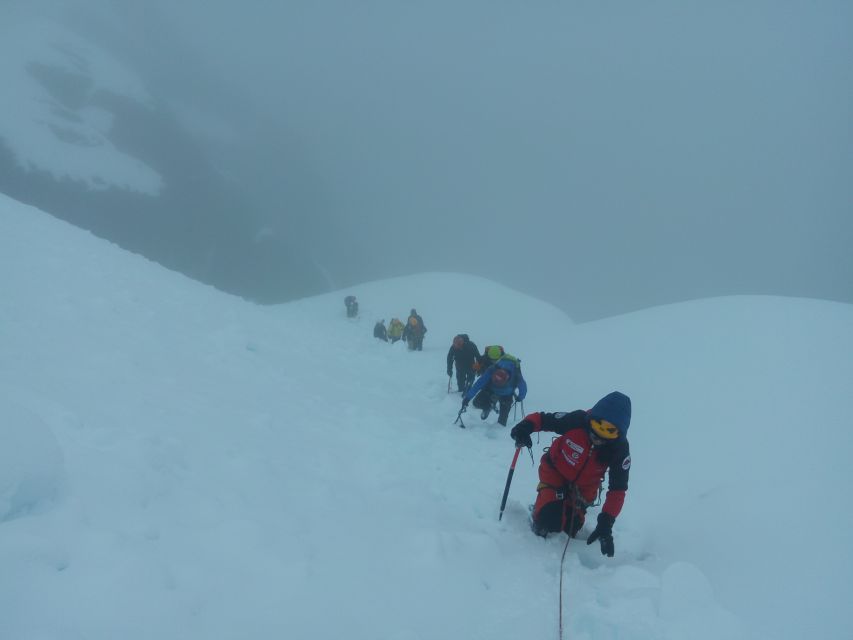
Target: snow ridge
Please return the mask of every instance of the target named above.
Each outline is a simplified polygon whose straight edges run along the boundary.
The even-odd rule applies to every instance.
[[[851,599],[850,515],[843,509],[809,509],[828,487],[844,487],[851,434],[828,418],[853,387],[853,310],[850,305],[769,297],[724,298],[667,306],[578,326],[551,306],[480,278],[440,273],[383,281],[275,307],[259,307],[194,282],[0,195],[0,268],[12,277],[0,278],[0,564],[0,638],[247,638],[280,637],[417,639],[555,637],[562,535],[540,540],[527,529],[527,506],[535,496],[536,469],[527,456],[519,460],[502,522],[496,516],[513,447],[506,428],[473,417],[464,431],[452,425],[460,398],[446,392],[445,357],[453,334],[466,331],[480,347],[497,342],[522,358],[530,388],[527,411],[585,409],[610,390],[620,389],[633,397],[632,474],[626,505],[614,528],[616,556],[608,560],[581,538],[570,543],[565,570],[566,618],[569,638],[845,638],[852,632],[843,605]],[[429,328],[422,354],[375,341],[373,321],[405,316],[414,305]],[[361,318],[347,321],[342,298],[351,292],[360,298]],[[820,414],[830,446],[814,446],[815,408]],[[550,441],[544,433],[533,447],[537,457]]]

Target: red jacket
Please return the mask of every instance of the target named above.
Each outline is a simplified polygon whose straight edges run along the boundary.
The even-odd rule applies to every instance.
[[[560,434],[542,458],[542,463],[551,465],[568,483],[574,483],[586,502],[592,504],[607,472],[609,483],[602,511],[616,518],[619,514],[624,503],[631,461],[628,440],[622,438],[597,446],[592,443],[589,436],[590,431],[589,418],[586,411],[578,410],[568,413],[552,413],[536,412],[525,417],[534,427],[533,432],[548,431]]]

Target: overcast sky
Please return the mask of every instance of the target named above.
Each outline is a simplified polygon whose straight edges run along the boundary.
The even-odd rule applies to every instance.
[[[651,2],[570,3],[556,2],[314,2],[109,2],[64,3],[63,20],[122,59],[141,76],[151,92],[205,139],[206,151],[223,173],[245,187],[262,213],[246,217],[260,235],[284,236],[322,269],[332,287],[429,269],[477,273],[546,299],[581,320],[684,299],[742,293],[766,293],[853,300],[853,5],[847,1]],[[501,301],[483,300],[497,310]],[[228,268],[242,268],[237,257]]]

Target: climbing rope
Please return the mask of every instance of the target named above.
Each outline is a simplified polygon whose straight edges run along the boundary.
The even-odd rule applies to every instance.
[[[559,640],[564,640],[563,613],[563,587],[564,563],[569,543],[572,538],[571,533],[569,533],[562,553],[560,565],[559,598]],[[568,531],[572,532],[576,511],[578,495],[577,488],[572,486],[572,505]]]

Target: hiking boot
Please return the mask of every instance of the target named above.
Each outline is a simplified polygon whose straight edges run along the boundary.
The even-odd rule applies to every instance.
[[[483,420],[487,420],[486,419],[490,413],[490,408],[485,408],[487,409],[483,409],[480,416],[482,421]]]
[[[546,529],[539,526],[535,521],[532,516],[532,509],[531,511],[529,521],[530,529],[535,535],[546,539],[550,532]]]

